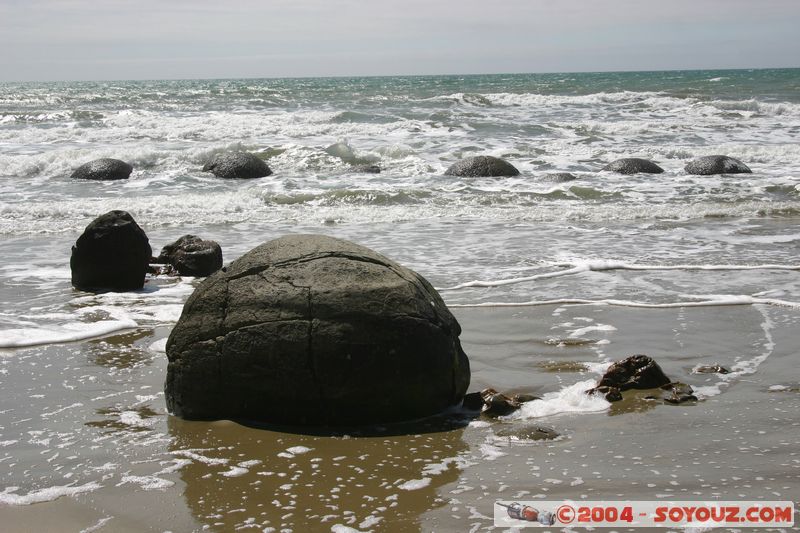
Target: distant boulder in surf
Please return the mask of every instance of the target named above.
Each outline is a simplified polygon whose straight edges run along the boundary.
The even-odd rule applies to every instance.
[[[168,264],[175,268],[180,275],[203,277],[211,275],[222,267],[223,261],[221,246],[216,241],[205,240],[193,235],[184,235],[173,243],[165,245],[155,263]]]
[[[473,177],[488,177],[515,176],[519,175],[519,171],[511,164],[499,158],[491,156],[474,156],[457,161],[446,170],[444,174],[450,176]]]
[[[738,159],[723,155],[712,155],[698,158],[691,161],[685,166],[685,171],[690,174],[699,175],[728,174],[745,173],[752,173],[751,169]]]
[[[225,179],[251,179],[269,176],[272,172],[268,165],[261,159],[253,154],[245,152],[228,152],[216,154],[203,168],[203,172],[211,172],[217,177]]]
[[[147,236],[130,214],[124,211],[115,210],[100,216],[91,222],[72,248],[70,263],[72,285],[79,289],[95,292],[106,291],[125,291],[142,289],[152,252]]]
[[[640,173],[646,173],[659,174],[665,172],[661,167],[649,160],[638,158],[624,158],[615,161],[605,166],[602,170],[605,171],[609,171],[628,175]]]
[[[384,423],[430,416],[461,402],[470,380],[469,362],[459,343],[460,326],[433,287],[417,274],[367,248],[342,240],[320,235],[291,235],[262,244],[203,281],[189,298],[167,342],[166,351],[169,362],[165,390],[167,406],[173,414],[190,419],[238,419],[294,425],[347,425]]]
[[[132,165],[118,159],[106,158],[101,158],[84,164],[75,169],[71,175],[71,179],[102,180],[115,180],[128,179],[133,169]]]
[[[353,173],[363,173],[376,174],[381,172],[381,167],[377,165],[367,164],[359,165],[352,166],[349,170]]]
[[[571,173],[562,172],[560,173],[550,173],[540,177],[538,181],[553,183],[562,183],[577,180],[575,179],[579,179]]]

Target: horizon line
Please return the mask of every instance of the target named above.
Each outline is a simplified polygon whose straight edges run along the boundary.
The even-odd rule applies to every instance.
[[[405,74],[333,75],[310,76],[255,76],[176,78],[146,78],[90,79],[12,80],[0,81],[0,84],[45,83],[88,83],[111,82],[143,82],[166,81],[221,81],[244,80],[293,80],[326,79],[379,78],[396,78],[407,77],[411,78],[464,76],[464,77],[487,76],[551,75],[586,74],[658,73],[718,71],[718,72],[733,71],[797,70],[800,66],[780,67],[691,68],[657,69],[653,70],[621,69],[586,71],[550,71],[528,72],[495,72],[473,73]]]

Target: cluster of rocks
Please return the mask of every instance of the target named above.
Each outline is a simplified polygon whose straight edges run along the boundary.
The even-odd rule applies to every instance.
[[[92,292],[113,291],[119,292],[137,290],[143,288],[147,272],[153,272],[152,264],[163,265],[159,272],[191,276],[207,276],[222,267],[222,251],[218,243],[201,239],[192,235],[186,235],[164,247],[158,258],[152,257],[152,250],[147,235],[127,211],[115,210],[99,216],[89,224],[73,246],[70,261],[72,285],[79,289]]]
[[[516,168],[505,160],[490,156],[474,156],[457,161],[445,171],[445,175],[467,177],[482,177],[515,176],[520,174]],[[684,169],[688,174],[701,175],[747,173],[753,172],[746,165],[737,159],[722,155],[714,155],[697,158],[689,162]],[[657,174],[663,173],[664,169],[652,161],[639,158],[624,158],[611,162],[600,170],[629,175],[642,173]],[[552,173],[544,176],[542,181],[563,182],[578,179],[573,175],[568,173]]]
[[[612,364],[601,378],[595,387],[586,392],[590,394],[601,394],[610,402],[623,400],[622,392],[633,389],[643,390],[652,389],[658,389],[667,393],[662,398],[666,403],[677,404],[689,401],[698,401],[689,385],[674,381],[667,377],[661,368],[651,357],[644,355],[634,355]],[[649,396],[648,399],[658,399],[658,396]]]
[[[272,171],[265,161],[252,153],[237,151],[217,154],[203,166],[202,170],[222,179],[253,179],[272,175]],[[444,172],[445,176],[472,177],[512,177],[520,174],[519,170],[507,161],[493,156],[474,156],[457,161]],[[128,179],[133,169],[132,165],[117,159],[104,158],[89,162],[79,167],[72,173],[71,178],[94,180],[113,180]],[[713,155],[698,158],[689,162],[684,169],[688,174],[701,175],[751,173],[751,169],[737,159],[722,155]],[[629,175],[642,173],[657,174],[663,173],[664,169],[652,161],[639,158],[623,158],[610,163],[601,170]],[[540,179],[556,183],[571,181],[578,178],[571,173],[559,172],[545,175]],[[381,173],[380,166],[373,164],[353,164],[350,170],[356,173]]]
[[[540,398],[531,394],[504,394],[490,388],[467,395],[471,367],[458,339],[462,329],[434,288],[420,275],[367,248],[342,240],[320,235],[293,235],[266,242],[222,269],[222,248],[216,243],[189,234],[164,247],[158,258],[152,257],[148,236],[126,211],[111,211],[92,221],[73,247],[71,260],[72,282],[76,288],[92,291],[124,291],[141,289],[153,263],[182,275],[206,276],[188,300],[167,342],[168,368],[164,394],[171,413],[189,419],[231,419],[276,424],[307,425],[361,425],[408,421],[437,414],[455,405],[488,417],[505,416]],[[690,386],[669,379],[652,357],[635,355],[612,364],[588,394],[601,394],[609,401],[618,401],[630,389],[657,390],[663,402],[676,404],[697,400]],[[728,372],[718,365],[696,367],[693,372]],[[537,438],[553,437],[554,431],[532,430]]]
[[[653,400],[663,400],[664,403],[677,404],[698,400],[690,385],[671,380],[651,357],[644,355],[634,355],[612,364],[600,379],[595,387],[586,391],[589,395],[600,394],[609,402],[615,402],[623,399],[622,392],[630,390],[654,390],[655,394],[649,395],[644,399]],[[465,395],[462,406],[467,410],[480,412],[481,416],[492,417],[506,416],[521,408],[524,403],[542,399],[532,394],[520,394],[506,395],[489,387],[479,392],[475,392]],[[697,373],[729,373],[726,369],[718,365],[697,366],[693,371]]]
[[[218,178],[227,179],[254,179],[272,175],[272,171],[263,159],[254,154],[240,151],[217,153],[203,166],[202,171],[211,173]],[[70,177],[74,179],[97,180],[117,180],[128,179],[133,170],[133,165],[117,159],[107,158],[101,158],[84,164],[74,170]],[[381,173],[380,166],[373,164],[364,164],[362,165],[353,165],[349,171],[356,173]]]

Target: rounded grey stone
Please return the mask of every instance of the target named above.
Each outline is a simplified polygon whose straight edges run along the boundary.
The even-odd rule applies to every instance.
[[[690,174],[699,175],[728,174],[745,173],[752,173],[751,169],[738,159],[723,155],[712,155],[698,158],[691,161],[685,166],[685,171]]]
[[[169,337],[166,350],[169,362],[165,387],[167,406],[176,415],[190,419],[233,419],[297,425],[338,425],[369,424],[411,420],[435,414],[462,401],[470,380],[469,362],[459,343],[460,326],[433,287],[423,277],[369,249],[346,241],[319,235],[291,235],[262,244],[203,281],[186,303],[182,315]]]
[[[165,246],[162,250],[156,262],[162,264],[171,264],[180,275],[201,277],[208,276],[220,269],[223,263],[222,249],[216,241],[205,240],[193,235],[185,235],[174,242]]]
[[[511,164],[501,159],[491,156],[474,156],[457,161],[446,170],[444,174],[450,176],[473,177],[486,177],[515,176],[519,175],[519,171]]]
[[[215,155],[203,168],[203,172],[211,172],[217,177],[225,179],[251,179],[269,176],[272,172],[268,165],[261,159],[253,154],[245,152],[227,152]]]
[[[624,158],[615,161],[605,166],[602,170],[605,171],[609,171],[627,175],[641,173],[648,173],[659,174],[665,172],[662,168],[653,162],[645,159],[637,158]]]
[[[74,170],[70,177],[74,179],[99,180],[115,180],[128,179],[133,169],[132,165],[118,159],[106,158],[101,158],[84,164]]]

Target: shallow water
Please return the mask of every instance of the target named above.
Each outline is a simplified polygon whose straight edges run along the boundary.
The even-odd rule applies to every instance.
[[[496,499],[797,499],[800,381],[796,368],[800,298],[798,213],[800,70],[624,74],[0,85],[0,385],[0,514],[6,530],[191,531],[195,530],[392,531],[465,531],[489,529]],[[228,262],[261,242],[290,233],[323,233],[364,244],[419,272],[438,288],[463,327],[462,342],[472,364],[472,391],[487,387],[544,396],[505,420],[485,421],[459,413],[418,426],[323,436],[223,423],[186,422],[167,415],[164,402],[165,340],[198,280],[152,277],[141,292],[93,295],[70,288],[69,248],[91,219],[115,207],[129,210],[145,230],[155,250],[188,232],[219,241]],[[583,395],[610,362],[635,353],[651,354],[670,377],[694,386],[700,402],[672,407],[631,393],[615,405]],[[254,181],[220,181],[199,171],[208,156],[233,147],[262,153],[276,174]],[[504,156],[523,172],[516,178],[466,179],[442,176],[449,163],[476,152]],[[72,182],[67,176],[78,163],[105,155],[133,162],[135,171],[125,183]],[[683,166],[693,156],[727,152],[751,165],[753,175],[685,176]],[[626,155],[652,157],[667,170],[663,175],[630,177],[598,172],[604,163]],[[514,439],[538,425],[560,434],[556,440]],[[352,162],[375,162],[384,169],[378,176],[346,172]],[[718,363],[733,371],[725,376],[691,373],[697,365]],[[553,171],[571,171],[579,180],[554,185],[540,178]]]

